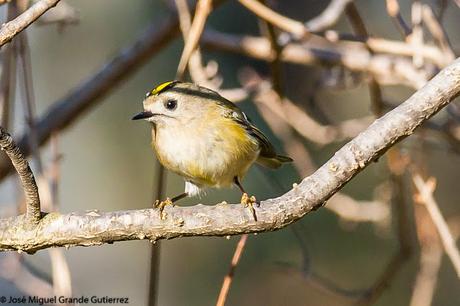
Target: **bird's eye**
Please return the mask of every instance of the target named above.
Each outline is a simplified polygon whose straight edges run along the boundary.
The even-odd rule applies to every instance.
[[[176,109],[177,107],[177,101],[172,99],[168,100],[167,100],[164,105],[166,109],[171,110],[171,111]]]

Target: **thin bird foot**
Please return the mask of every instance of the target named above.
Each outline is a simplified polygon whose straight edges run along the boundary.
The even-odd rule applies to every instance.
[[[160,217],[161,220],[165,220],[166,216],[166,215],[164,212],[164,208],[168,205],[174,206],[173,201],[168,197],[167,196],[166,200],[160,202],[159,200],[155,200],[155,202],[153,206],[154,208],[158,208],[159,209]]]
[[[255,196],[250,196],[246,193],[244,193],[242,194],[241,203],[245,206],[243,207],[248,207],[251,212],[253,216],[255,221],[257,221],[257,218],[256,213],[254,208],[255,207],[253,206],[258,204],[256,199]]]

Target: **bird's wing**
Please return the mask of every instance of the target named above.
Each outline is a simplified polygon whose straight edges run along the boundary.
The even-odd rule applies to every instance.
[[[226,116],[230,118],[240,125],[245,128],[245,129],[251,136],[255,138],[259,145],[261,150],[260,152],[260,156],[268,158],[276,158],[277,155],[273,146],[264,134],[256,127],[252,124],[244,112],[243,112],[235,105],[231,102],[227,101],[231,105],[227,104],[225,105],[228,110]]]

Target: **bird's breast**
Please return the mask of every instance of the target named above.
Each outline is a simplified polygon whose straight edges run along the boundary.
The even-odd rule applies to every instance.
[[[235,176],[242,177],[257,158],[259,153],[259,147],[257,143],[246,131],[242,126],[230,119],[225,118],[214,122],[207,120],[191,123],[186,126],[165,126],[156,130],[153,139],[153,146],[157,154],[160,163],[168,169],[198,184],[218,187],[231,185]]]

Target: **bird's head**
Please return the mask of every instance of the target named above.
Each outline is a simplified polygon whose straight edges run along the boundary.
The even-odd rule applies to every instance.
[[[135,120],[143,119],[153,123],[158,126],[167,125],[187,124],[197,120],[205,120],[209,118],[209,114],[217,110],[216,99],[223,99],[218,93],[203,87],[190,83],[175,81],[169,81],[159,85],[147,93],[143,103],[144,111],[134,116],[132,119]]]

